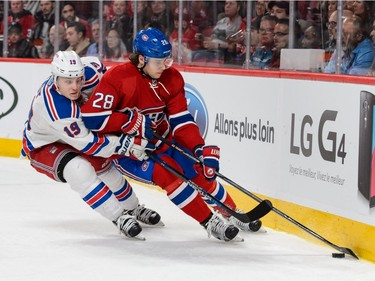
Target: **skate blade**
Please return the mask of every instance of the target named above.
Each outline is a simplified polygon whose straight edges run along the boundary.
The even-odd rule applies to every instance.
[[[164,227],[165,225],[161,220],[155,225],[153,226],[160,227]]]
[[[147,224],[144,223],[140,221],[137,221],[143,226],[141,227],[152,228],[156,228],[163,227],[166,225],[161,221],[160,221],[156,224],[155,225]]]
[[[128,237],[128,238],[137,240],[144,241],[146,240],[145,236],[141,235],[143,234],[139,234],[136,236],[132,237]]]
[[[245,241],[244,238],[238,235],[237,236],[232,239],[232,240],[226,242],[244,242]]]

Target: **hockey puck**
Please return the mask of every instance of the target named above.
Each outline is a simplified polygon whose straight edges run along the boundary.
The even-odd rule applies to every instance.
[[[332,257],[335,258],[344,258],[345,256],[345,254],[343,253],[332,253]]]
[[[249,228],[252,232],[256,232],[261,228],[262,224],[261,220],[256,220],[249,223]]]

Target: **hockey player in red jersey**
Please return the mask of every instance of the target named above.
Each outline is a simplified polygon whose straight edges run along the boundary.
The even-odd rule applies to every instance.
[[[205,189],[225,204],[235,209],[235,204],[222,185],[215,178],[215,172],[219,167],[219,148],[215,146],[207,146],[200,133],[197,125],[188,110],[184,89],[184,81],[180,73],[172,67],[171,46],[165,35],[153,27],[138,33],[134,41],[133,49],[134,53],[130,55],[130,61],[110,68],[103,76],[90,99],[82,107],[82,115],[85,125],[93,131],[105,133],[122,133],[134,135],[145,138],[154,142],[157,148],[155,152],[158,156],[200,186]],[[235,238],[239,231],[239,227],[249,230],[248,224],[244,224],[237,220],[225,220],[215,212],[213,213],[195,189],[150,159],[142,161],[138,161],[130,158],[122,158],[113,160],[117,168],[124,174],[137,180],[158,185],[167,192],[169,199],[183,211],[196,220],[207,229],[208,233],[221,240],[229,241]],[[154,140],[152,130],[185,148],[191,153],[202,160],[203,166],[199,167],[181,155],[159,141]]]
[[[56,181],[69,183],[72,189],[77,192],[90,207],[114,223],[125,236],[143,238],[140,233],[142,229],[138,221],[147,224],[154,225],[160,223],[160,215],[138,203],[138,199],[131,186],[115,168],[107,158],[114,155],[132,157],[139,160],[146,159],[145,149],[153,150],[154,146],[145,140],[124,134],[119,137],[114,135],[102,135],[89,131],[82,122],[79,104],[82,102],[81,90],[87,93],[95,87],[103,70],[101,62],[95,58],[85,58],[85,66],[74,51],[58,51],[51,62],[52,70],[52,75],[44,82],[33,100],[23,136],[23,154],[29,158],[33,168]]]

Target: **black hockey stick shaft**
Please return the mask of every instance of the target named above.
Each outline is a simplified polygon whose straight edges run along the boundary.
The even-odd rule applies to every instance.
[[[200,160],[188,153],[180,147],[176,145],[170,141],[154,132],[153,131],[154,136],[161,141],[171,147],[185,156],[194,162],[198,164],[201,164]],[[260,198],[254,194],[250,192],[233,181],[223,175],[217,171],[215,171],[216,176],[217,176],[225,181],[238,189],[255,200],[256,201],[260,203],[264,201]],[[270,206],[273,206],[271,202],[267,200],[269,202]]]
[[[258,205],[253,209],[246,213],[239,213],[233,210],[211,194],[207,191],[189,179],[184,175],[154,154],[148,151],[146,152],[148,156],[154,161],[166,169],[198,191],[199,193],[215,202],[216,205],[231,215],[235,217],[246,224],[259,219],[265,215],[270,211],[270,208],[266,201]]]
[[[267,200],[272,211],[284,218],[306,232],[318,239],[329,246],[343,253],[350,255],[355,258],[359,259],[357,255],[349,248],[341,247],[329,241],[323,237],[307,227],[300,223],[283,212],[274,207],[271,202]],[[201,163],[199,159],[188,153],[180,147],[171,142],[170,141],[154,132],[154,136],[166,144],[182,154],[196,163]],[[216,171],[215,174],[220,178],[252,198],[258,202],[265,202],[261,198],[250,192],[235,182]]]

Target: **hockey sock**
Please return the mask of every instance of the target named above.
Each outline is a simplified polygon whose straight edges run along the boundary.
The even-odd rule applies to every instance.
[[[196,220],[201,223],[203,221],[211,214],[211,211],[196,190],[192,187],[174,175],[163,167],[156,163],[155,164],[153,176],[153,182],[160,186],[164,190],[167,192],[167,195],[170,200],[185,213]],[[170,157],[164,156],[163,160],[176,169],[181,172],[180,166]]]
[[[209,182],[203,175],[199,174],[192,180],[207,191],[221,202],[227,206],[234,210],[236,209],[236,205],[235,203],[229,194],[223,186],[222,184],[217,181]],[[204,201],[211,207],[226,216],[230,216],[229,214],[217,206],[214,201],[208,198],[204,197],[203,196]]]
[[[111,190],[124,209],[131,210],[135,209],[138,205],[139,201],[129,182],[118,172],[114,166],[113,166],[104,173],[98,175],[101,180],[106,183],[106,184]]]

